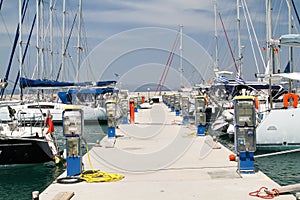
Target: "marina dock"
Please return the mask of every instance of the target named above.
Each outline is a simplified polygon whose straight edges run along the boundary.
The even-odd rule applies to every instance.
[[[101,182],[93,183],[83,182],[68,184],[53,183],[40,194],[39,199],[71,199],[61,197],[67,193],[72,194],[71,200],[94,199],[117,200],[123,199],[138,200],[142,199],[146,200],[161,199],[179,200],[206,199],[222,200],[227,199],[261,199],[255,196],[250,196],[249,193],[257,191],[262,187],[266,187],[270,190],[278,188],[280,186],[260,171],[257,171],[253,174],[238,174],[237,162],[229,161],[229,155],[233,153],[221,144],[208,135],[204,136],[197,136],[196,129],[193,125],[182,125],[182,117],[176,115],[162,103],[157,103],[152,105],[152,109],[140,109],[135,114],[135,124],[121,124],[116,131],[116,138],[103,138],[99,145],[94,146],[83,158],[84,169],[89,169],[100,170],[109,173],[124,175],[123,179],[112,182]],[[273,198],[280,200],[297,199],[293,194],[281,194]],[[67,177],[66,172],[59,177]]]

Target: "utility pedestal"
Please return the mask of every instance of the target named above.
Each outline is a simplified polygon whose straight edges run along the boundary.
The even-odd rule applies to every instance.
[[[254,153],[256,149],[256,112],[255,97],[251,96],[236,96],[234,99],[235,134],[235,148],[239,157],[238,166],[238,171],[241,173],[255,173],[254,162]]]
[[[171,112],[174,112],[175,110],[174,103],[175,105],[175,94],[174,94],[170,96],[170,104]]]
[[[66,138],[66,143],[67,155],[66,159],[67,165],[67,176],[75,176],[80,174],[82,170],[82,161],[81,142],[81,138],[83,135],[83,128],[84,124],[83,117],[83,112],[81,108],[82,107],[78,107],[74,106],[64,110],[63,113],[63,134]]]
[[[206,123],[206,115],[205,111],[207,103],[205,96],[196,96],[195,99],[195,124],[197,128],[197,135],[199,136],[203,136],[205,135]]]
[[[189,97],[185,96],[183,96],[181,100],[181,104],[182,112],[183,119],[182,123],[185,125],[187,125],[189,122],[189,105],[190,107],[189,101]]]
[[[113,100],[107,100],[105,104],[106,112],[108,122],[107,126],[108,124],[108,138],[114,138],[116,136],[115,131],[116,124],[115,126],[116,111],[117,107],[116,106],[116,102]]]
[[[129,103],[128,99],[122,99],[120,103],[121,103],[122,115],[122,124],[128,124],[128,115],[129,107]]]
[[[174,107],[176,116],[179,116],[180,114],[180,95],[179,94],[175,94],[174,97]]]

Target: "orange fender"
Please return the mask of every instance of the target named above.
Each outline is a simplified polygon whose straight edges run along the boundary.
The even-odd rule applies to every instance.
[[[255,97],[254,99],[255,105],[255,107],[258,111],[259,106],[259,102],[257,97]]]

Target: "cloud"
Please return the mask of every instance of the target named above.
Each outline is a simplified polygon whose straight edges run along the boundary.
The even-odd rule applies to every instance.
[[[83,40],[87,42],[87,46],[84,53],[89,53],[88,49],[92,50],[100,43],[119,33],[130,30],[151,27],[157,27],[170,29],[176,32],[181,24],[184,26],[183,32],[194,39],[198,43],[213,57],[215,53],[214,22],[214,0],[188,0],[184,1],[180,0],[105,0],[103,1],[83,1]],[[0,64],[3,78],[7,65],[11,47],[18,21],[18,4],[14,1],[5,1],[0,12],[0,51],[1,55]],[[234,52],[235,57],[237,57],[237,38],[236,1],[228,0],[218,0],[218,10],[221,14]],[[265,1],[247,1],[248,6],[261,49],[265,42]],[[255,71],[254,63],[248,33],[247,27],[245,23],[243,10],[241,7],[241,30],[244,58],[244,66],[246,78],[252,78]],[[277,38],[283,33],[287,33],[287,7],[285,1],[273,1],[274,37]],[[218,18],[219,54],[220,66],[225,69],[233,69],[233,63],[220,21]],[[61,1],[57,1],[56,5],[54,23],[55,21],[55,30],[54,34],[56,38],[55,45],[56,65],[60,66],[61,60],[61,50],[60,39],[62,28],[61,22],[62,14],[62,8]],[[76,51],[77,21],[71,35],[70,48],[67,50],[71,53],[69,58],[74,60],[72,65],[67,67],[70,72],[75,69],[74,64],[76,61]],[[67,31],[66,35],[68,35],[71,29],[71,25],[77,9],[77,1],[67,1]],[[30,1],[29,9],[25,18],[24,35],[23,39],[25,44],[32,18],[35,13],[35,1]],[[26,66],[35,66],[36,42],[36,31],[34,31],[30,45],[29,57],[26,61]],[[282,47],[279,67],[285,65],[288,58],[285,54],[288,51]],[[121,38],[130,41],[143,41],[145,35],[135,35],[136,38]],[[164,48],[169,49],[172,42],[169,37],[163,40],[169,45]],[[17,55],[18,49],[15,55],[14,64],[14,68],[18,69]],[[45,13],[48,13],[49,2],[45,0]],[[47,27],[49,14],[45,14],[45,24]],[[300,28],[294,13],[295,27]],[[300,9],[300,2],[295,1],[296,7]],[[106,50],[113,52],[114,48]],[[187,47],[183,53],[187,54]],[[296,57],[294,62],[299,62]],[[34,70],[29,70],[28,75]],[[48,65],[48,59],[44,62]],[[49,50],[45,48],[45,53]],[[49,37],[49,28],[47,33]],[[297,48],[294,53],[297,54]],[[119,41],[119,45],[123,45]],[[261,63],[258,67],[262,67]]]
[[[98,24],[96,29],[100,31],[101,29],[101,24],[105,24],[108,29],[110,25],[115,28],[119,26],[121,30],[120,31],[124,30],[124,23],[128,27],[133,28],[145,26],[158,26],[170,28],[173,28],[181,24],[188,28],[186,29],[200,32],[203,31],[212,30],[213,26],[212,25],[214,20],[212,3],[209,1],[163,1],[153,0],[151,1],[115,1],[104,4],[104,8],[109,7],[107,10],[102,9],[98,10],[94,9],[96,7],[102,7],[102,2],[94,3],[91,4],[87,1],[86,10],[84,14],[85,18],[95,25]],[[207,26],[202,26],[203,22]]]

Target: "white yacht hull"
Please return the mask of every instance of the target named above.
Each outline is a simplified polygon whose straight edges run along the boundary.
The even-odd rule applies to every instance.
[[[300,108],[291,108],[287,109],[273,109],[268,113],[257,127],[256,132],[257,137],[256,139],[258,149],[262,150],[281,149],[287,149],[296,148],[300,147]]]
[[[11,106],[12,109],[15,109],[16,112],[15,117],[19,119],[23,118],[27,120],[26,123],[35,123],[35,121],[39,121],[41,118],[42,113],[47,113],[48,109],[49,110],[53,117],[52,119],[55,124],[62,124],[62,114],[65,108],[71,105],[68,105],[59,103],[45,102],[41,102],[37,103],[33,103],[21,105]],[[106,114],[105,109],[101,107],[95,108],[93,108],[89,106],[81,106],[83,110],[84,116],[84,121],[87,123],[93,123],[106,120]],[[6,106],[1,108],[0,109],[0,119],[5,122],[7,121],[11,121],[9,114],[8,108]]]

